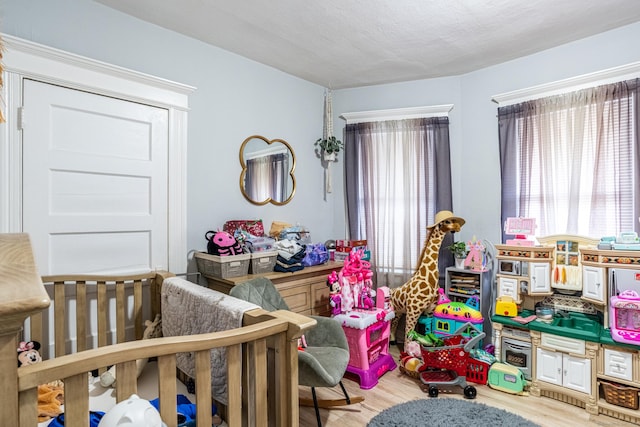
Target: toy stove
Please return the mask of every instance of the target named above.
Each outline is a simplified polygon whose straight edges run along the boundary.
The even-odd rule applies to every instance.
[[[511,218],[507,218],[504,229],[506,234],[510,235],[514,235],[514,239],[507,239],[505,245],[521,246],[534,246],[534,240],[528,237],[534,235],[536,226],[535,222],[535,218],[529,218],[513,217]]]
[[[630,290],[625,290],[617,296],[610,297],[611,336],[614,341],[630,344],[640,345],[640,296],[636,291]]]

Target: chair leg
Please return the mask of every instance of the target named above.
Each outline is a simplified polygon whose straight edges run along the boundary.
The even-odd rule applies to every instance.
[[[349,405],[351,404],[351,401],[346,389],[341,380],[339,383],[343,392],[345,396],[346,404]]]
[[[318,427],[322,427],[322,424],[320,416],[318,402],[316,394],[315,387],[311,387],[311,389],[314,405],[317,421],[317,423]]]

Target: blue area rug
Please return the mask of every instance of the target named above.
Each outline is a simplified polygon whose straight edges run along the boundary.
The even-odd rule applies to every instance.
[[[501,409],[491,407],[484,404],[466,400],[446,398],[433,398],[410,401],[387,409],[377,415],[368,423],[366,427],[422,427],[426,426],[459,427],[479,426],[502,427],[538,427],[538,425],[519,416]]]

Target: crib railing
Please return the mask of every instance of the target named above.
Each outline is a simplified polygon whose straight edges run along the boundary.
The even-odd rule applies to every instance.
[[[128,276],[66,275],[46,276],[42,277],[43,285],[51,300],[51,306],[47,309],[32,315],[26,323],[22,339],[26,341],[38,341],[42,346],[40,352],[45,360],[97,347],[141,339],[144,329],[144,320],[153,320],[156,314],[160,312],[160,288],[164,279],[174,274],[162,271]]]
[[[140,338],[143,327],[145,306],[150,310],[149,319],[160,312],[160,287],[166,275],[155,273],[122,279],[114,277],[78,276],[45,277],[44,281],[54,287],[49,295],[37,270],[28,236],[24,233],[0,234],[0,383],[4,392],[0,413],[2,425],[30,427],[37,425],[38,385],[60,379],[64,381],[65,399],[65,425],[82,427],[89,425],[89,373],[112,364],[117,366],[116,400],[120,402],[137,391],[137,375],[136,360],[153,357],[157,358],[158,389],[161,416],[169,427],[177,425],[175,401],[176,391],[176,353],[194,352],[196,363],[196,402],[198,427],[211,426],[211,348],[227,348],[228,400],[225,417],[229,426],[297,426],[299,422],[297,339],[308,329],[315,325],[315,320],[292,312],[267,312],[260,309],[244,313],[242,328],[208,334],[128,341],[127,330],[135,329],[131,339]],[[18,368],[16,358],[19,339],[23,338],[25,319],[30,327],[26,332],[28,339],[40,341],[47,356],[43,362]],[[70,300],[75,300],[75,326],[68,316]],[[94,325],[97,329],[97,347],[88,344]],[[52,315],[43,315],[52,301]],[[115,312],[106,308],[112,306],[111,294],[115,301]],[[92,298],[95,291],[95,303],[84,303]],[[77,342],[74,350],[70,344],[75,337]],[[49,351],[51,341],[56,351]],[[115,335],[115,341],[106,338]]]
[[[89,398],[88,373],[100,367],[116,363],[118,371],[118,380],[116,384],[116,400],[121,401],[138,392],[135,361],[142,358],[156,357],[159,382],[160,415],[168,427],[177,426],[175,399],[176,393],[176,352],[194,352],[197,373],[196,390],[197,426],[211,426],[211,374],[210,349],[224,346],[227,350],[228,378],[241,380],[228,382],[228,404],[226,410],[226,421],[230,427],[246,425],[267,426],[269,421],[278,426],[297,426],[299,420],[298,403],[297,338],[316,322],[311,319],[288,312],[267,312],[255,310],[246,314],[251,320],[245,323],[257,323],[228,331],[197,335],[149,339],[107,346],[58,357],[35,364],[18,368],[19,420],[2,420],[6,425],[37,426],[37,386],[62,378],[65,386],[65,426],[89,426]],[[275,382],[268,382],[268,372],[275,373]],[[267,357],[270,348],[275,356],[271,362]]]

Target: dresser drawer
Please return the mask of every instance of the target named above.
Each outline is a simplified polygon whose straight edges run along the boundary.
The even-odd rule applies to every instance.
[[[579,355],[586,355],[586,344],[584,340],[580,340],[546,333],[541,333],[541,346],[542,346],[548,349]]]

